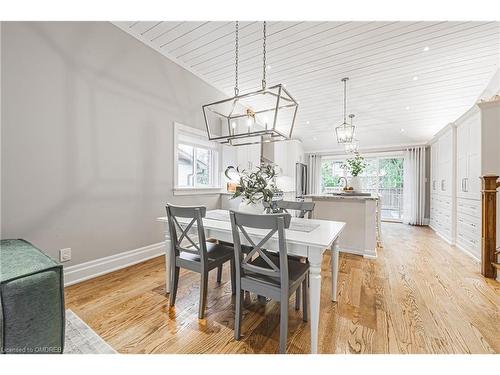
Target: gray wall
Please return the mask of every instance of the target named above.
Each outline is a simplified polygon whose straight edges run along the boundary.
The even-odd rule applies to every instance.
[[[223,97],[214,88],[109,23],[103,22],[3,22],[1,35],[2,77],[1,96],[2,100],[1,177],[2,219],[1,224],[2,238],[25,238],[57,258],[59,248],[72,247],[73,259],[65,265],[76,264],[162,241],[162,226],[154,220],[163,214],[166,201],[182,204],[206,204],[210,209],[219,205],[219,195],[172,197],[173,121],[200,128],[204,127],[201,104]]]

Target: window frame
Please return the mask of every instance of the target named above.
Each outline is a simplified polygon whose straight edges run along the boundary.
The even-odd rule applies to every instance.
[[[174,121],[173,154],[173,195],[180,195],[205,194],[215,194],[220,193],[222,189],[221,182],[221,149],[220,144],[208,140],[206,133],[204,131],[181,124]],[[194,174],[193,181],[193,186],[179,186],[178,162],[179,158],[179,144],[193,147],[193,170]],[[210,166],[209,179],[212,180],[212,184],[208,186],[204,185],[197,185],[196,173],[197,149],[204,149],[212,152]],[[181,140],[182,137],[186,139]]]

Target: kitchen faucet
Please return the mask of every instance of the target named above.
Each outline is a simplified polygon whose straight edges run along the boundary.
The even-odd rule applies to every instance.
[[[348,186],[348,182],[346,177],[342,176],[338,178],[340,179],[338,180],[342,180],[342,178],[345,182],[344,188],[345,190]]]

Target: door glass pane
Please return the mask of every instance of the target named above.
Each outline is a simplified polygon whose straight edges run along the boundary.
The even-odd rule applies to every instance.
[[[400,220],[402,219],[403,197],[403,158],[385,158],[379,160],[379,193],[382,198],[382,218]]]
[[[194,147],[186,145],[180,144],[178,146],[178,162],[177,166],[178,180],[178,186],[183,187],[190,187],[194,186],[193,173]]]
[[[200,148],[197,148],[196,153],[196,184],[199,185],[206,186],[211,185],[210,176],[211,154],[209,150]]]
[[[374,158],[366,158],[365,161],[367,166],[364,170],[360,175],[361,185],[362,190],[370,192],[377,192],[378,172],[378,159]]]

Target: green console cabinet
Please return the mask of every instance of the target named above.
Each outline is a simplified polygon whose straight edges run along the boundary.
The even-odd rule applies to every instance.
[[[62,266],[50,258],[27,241],[20,239],[1,240],[0,249],[0,352],[13,354],[18,353],[62,353],[64,348],[65,317],[63,271]]]

